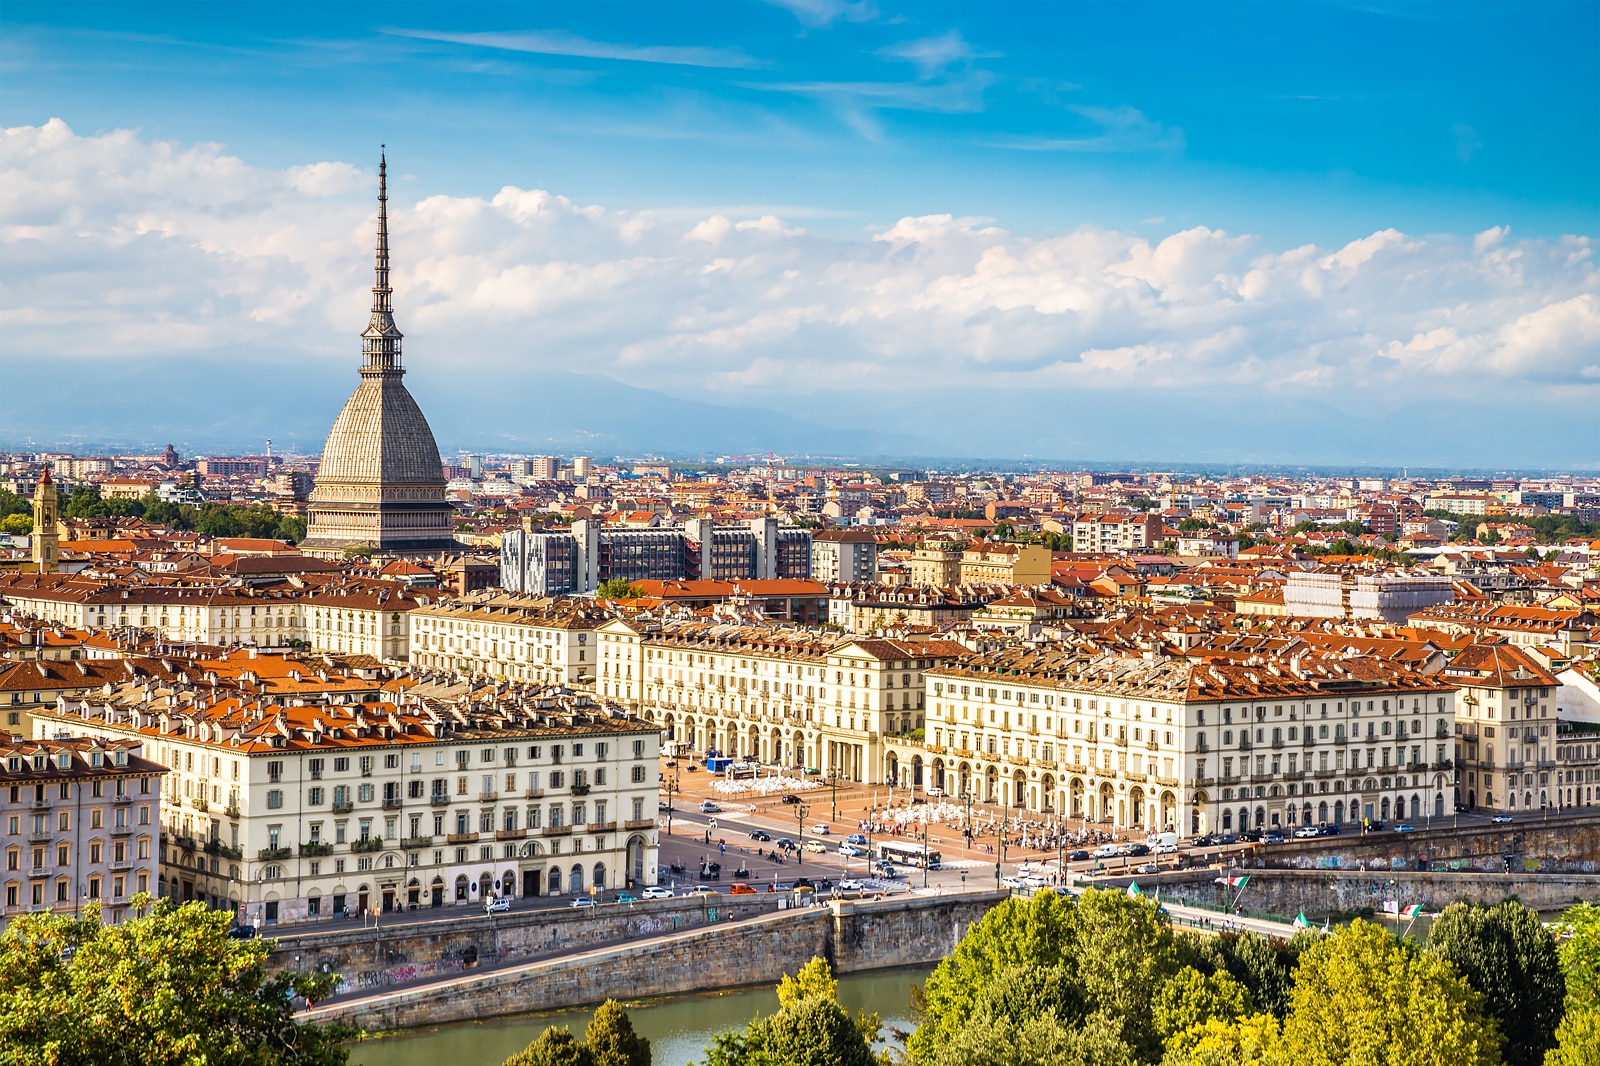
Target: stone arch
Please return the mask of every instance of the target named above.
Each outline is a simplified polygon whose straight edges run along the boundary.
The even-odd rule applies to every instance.
[[[1128,801],[1128,813],[1131,818],[1126,824],[1133,828],[1145,827],[1146,822],[1144,811],[1144,790],[1136,786],[1130,791]]]
[[[1085,790],[1083,779],[1074,776],[1069,783],[1069,808],[1070,816],[1076,818],[1085,818],[1084,808]]]
[[[1103,823],[1112,821],[1115,807],[1115,798],[1113,785],[1109,782],[1103,782],[1100,787],[1095,820]]]
[[[942,789],[946,789],[945,774],[945,766],[943,758],[934,758],[931,764],[931,782],[932,786]]]
[[[1026,774],[1019,770],[1014,773],[1012,780],[1012,805],[1019,808],[1025,807],[1028,796]]]
[[[548,872],[548,893],[551,895],[558,895],[562,893],[564,881],[563,881],[561,868],[558,866],[552,866]]]
[[[601,862],[594,863],[591,873],[591,882],[596,891],[603,890],[607,887],[607,872],[605,864]]]
[[[911,787],[918,788],[923,786],[923,760],[921,754],[913,755],[911,767]]]
[[[1173,792],[1169,790],[1162,792],[1159,798],[1160,822],[1160,827],[1163,831],[1176,830],[1178,825],[1176,813],[1177,799]]]
[[[626,859],[628,875],[632,883],[636,886],[642,886],[646,884],[648,874],[645,867],[647,851],[647,842],[643,836],[636,834],[629,838],[626,847]]]
[[[1046,813],[1054,813],[1057,805],[1055,796],[1056,780],[1052,774],[1046,774],[1041,778],[1040,791],[1043,801],[1042,809]]]
[[[1209,831],[1208,821],[1209,817],[1208,806],[1210,801],[1207,793],[1202,791],[1195,794],[1191,803],[1190,836],[1204,835]]]

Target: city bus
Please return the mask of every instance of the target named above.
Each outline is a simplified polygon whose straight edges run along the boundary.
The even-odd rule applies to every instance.
[[[882,861],[922,868],[925,862],[928,869],[938,869],[941,865],[941,856],[937,850],[926,849],[924,845],[894,841],[880,841],[875,845],[877,858]]]

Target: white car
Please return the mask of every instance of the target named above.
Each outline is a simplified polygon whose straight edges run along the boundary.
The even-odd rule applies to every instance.
[[[945,795],[945,790],[939,787],[931,787],[926,790],[926,794],[931,797],[941,797]]]
[[[1102,859],[1116,857],[1119,853],[1119,846],[1115,844],[1103,844],[1095,848],[1091,856],[1096,859]]]
[[[849,843],[841,843],[838,848],[838,854],[849,857],[857,857],[867,855],[865,849]]]
[[[863,882],[859,880],[850,878],[840,879],[837,886],[838,890],[842,892],[865,891],[865,886]]]
[[[1001,882],[1002,886],[1009,889],[1021,889],[1025,886],[1022,879],[1014,876],[1004,876]]]
[[[1300,839],[1306,839],[1315,838],[1320,835],[1320,831],[1317,826],[1305,825],[1295,830],[1294,837]]]
[[[1156,845],[1154,850],[1156,855],[1176,854],[1178,850],[1178,846],[1174,843],[1164,842]]]
[[[811,831],[816,835],[829,835],[831,831],[827,824],[819,823],[811,826]]]
[[[718,804],[710,800],[706,800],[701,803],[699,808],[701,813],[719,813],[722,809]]]
[[[673,897],[672,891],[668,888],[661,886],[650,886],[643,889],[641,895],[643,899],[668,899]]]
[[[581,896],[572,900],[569,906],[573,908],[585,908],[594,906],[594,901],[591,897],[585,896]]]
[[[495,898],[486,902],[485,907],[485,912],[489,914],[507,912],[511,910],[511,902],[509,898]]]
[[[1026,876],[1022,879],[1024,884],[1028,887],[1035,888],[1042,888],[1048,886],[1048,881],[1045,877],[1035,874]]]

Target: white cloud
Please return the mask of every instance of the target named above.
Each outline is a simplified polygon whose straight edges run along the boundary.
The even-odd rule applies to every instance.
[[[1486,403],[1521,388],[1569,398],[1600,391],[1600,290],[1590,237],[1516,241],[1501,227],[1455,242],[1381,230],[1332,247],[1265,248],[1259,238],[1196,226],[1159,239],[1091,226],[1045,237],[1014,233],[979,217],[911,216],[852,240],[809,233],[770,211],[726,212],[695,221],[576,204],[554,193],[506,186],[489,198],[436,195],[391,203],[397,311],[411,361],[447,363],[534,381],[543,369],[580,369],[671,392],[801,408],[815,395],[958,395],[976,388],[1012,389],[1018,396],[1134,388],[1158,394],[1219,396],[1242,410],[1275,396],[1335,405],[1368,396],[1456,396]],[[274,352],[284,364],[357,358],[370,278],[375,174],[341,162],[320,162],[281,171],[252,167],[213,144],[184,146],[125,131],[81,137],[55,122],[0,135],[0,252],[8,281],[0,296],[3,358],[150,359],[205,352],[230,387],[246,387],[233,352]]]
[[[501,32],[448,33],[417,30],[391,30],[396,36],[516,52],[643,63],[719,68],[749,68],[762,65],[738,49],[690,46],[642,46],[594,41],[559,31],[510,33]]]

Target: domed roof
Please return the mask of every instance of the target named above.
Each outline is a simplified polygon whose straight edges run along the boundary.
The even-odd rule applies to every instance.
[[[442,486],[444,482],[440,457],[434,436],[420,408],[396,373],[380,375],[365,375],[334,422],[323,450],[316,480],[320,486],[341,482],[428,484]]]

